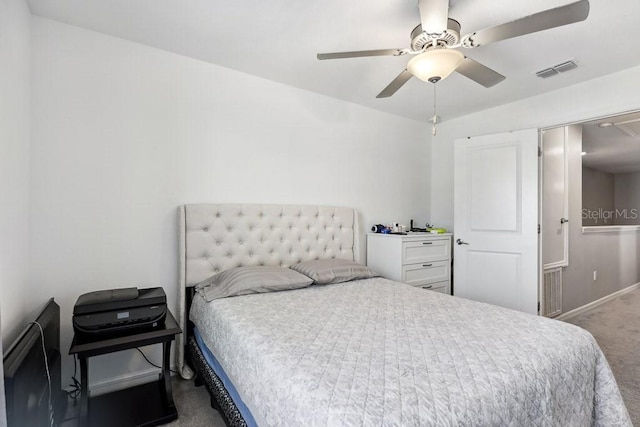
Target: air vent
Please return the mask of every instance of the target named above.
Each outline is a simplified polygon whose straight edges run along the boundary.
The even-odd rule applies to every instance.
[[[548,78],[558,74],[558,71],[557,71],[552,68],[550,68],[536,72],[536,75],[541,78]]]
[[[536,72],[536,75],[541,78],[547,78],[558,74],[564,72],[577,68],[577,65],[572,61],[567,61],[560,64],[555,65],[549,68]]]
[[[555,66],[552,68],[559,72],[564,72],[577,68],[577,65],[572,61],[569,61],[562,63]]]

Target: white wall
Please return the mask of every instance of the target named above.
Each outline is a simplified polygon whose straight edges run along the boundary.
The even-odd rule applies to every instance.
[[[640,109],[640,87],[637,83],[640,79],[640,66],[569,87],[455,119],[442,122],[439,126],[437,135],[432,138],[431,173],[431,219],[436,224],[451,228],[453,223],[453,141],[457,138],[530,128],[545,128],[583,121],[587,119],[611,115],[617,113]],[[487,96],[491,96],[491,89],[487,89]]]
[[[47,300],[39,301],[29,295],[27,278],[28,274],[28,250],[30,123],[30,13],[24,0],[0,0],[0,287],[2,342],[5,348],[23,328],[33,308]]]
[[[580,214],[582,218],[580,226],[598,226],[615,224],[615,217],[609,217],[605,214],[600,219],[599,211],[612,212],[615,208],[614,197],[615,193],[614,188],[614,174],[584,166],[581,169],[582,177],[581,186],[582,200]],[[586,210],[585,215],[582,215],[583,210]]]
[[[29,25],[30,19],[28,7],[23,0],[0,0],[0,336],[0,353],[14,339],[24,326],[30,311],[38,301],[30,297],[27,286],[28,264],[28,233],[30,126],[30,34]],[[5,425],[6,421],[2,362],[0,362],[0,425]]]
[[[177,281],[177,205],[195,202],[234,202],[341,205],[358,208],[363,228],[379,221],[426,222],[429,208],[429,153],[428,127],[423,123],[404,119],[184,57],[41,18],[33,18],[33,131],[31,188],[32,194],[31,234],[33,279],[40,292],[54,295],[62,307],[62,348],[71,344],[71,308],[80,294],[98,289],[128,286],[164,286],[172,309],[176,309]],[[120,375],[123,365],[130,371],[147,369],[139,355],[132,354],[103,356],[90,368],[92,384]],[[62,373],[65,382],[72,366],[68,357]]]
[[[636,225],[640,224],[640,172],[624,173],[614,175],[614,192],[615,208],[616,214],[615,218],[616,224],[627,225]]]
[[[640,172],[614,174],[582,166],[582,208],[588,210],[582,221],[582,225],[587,226],[618,225],[640,225]]]

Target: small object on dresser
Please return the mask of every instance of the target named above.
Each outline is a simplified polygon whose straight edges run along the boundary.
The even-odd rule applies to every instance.
[[[377,225],[372,226],[371,231],[375,233],[388,233],[388,229],[385,225],[379,224],[375,224]]]
[[[442,234],[447,233],[447,230],[444,228],[440,228],[430,227],[432,228],[428,228],[427,231],[432,234]]]
[[[426,232],[427,230],[426,228],[422,228],[416,227],[413,226],[413,219],[411,219],[410,222],[410,226],[409,231],[414,232]]]

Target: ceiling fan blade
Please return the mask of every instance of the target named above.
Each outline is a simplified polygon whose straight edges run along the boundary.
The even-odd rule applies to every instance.
[[[317,53],[317,59],[320,60],[333,59],[352,58],[359,57],[382,56],[386,56],[390,55],[397,56],[403,55],[407,53],[407,49],[382,49],[380,50],[354,51],[350,52],[321,53]]]
[[[421,18],[421,24],[423,31],[429,34],[440,34],[447,30],[447,26],[449,5],[449,0],[419,0],[418,5]]]
[[[466,57],[458,67],[457,67],[455,71],[487,88],[499,83],[505,79],[506,77],[489,68],[470,58]]]
[[[391,83],[376,96],[376,98],[384,98],[392,96],[395,92],[407,82],[413,75],[406,69],[400,73]]]
[[[517,20],[478,31],[464,37],[463,46],[468,47],[475,47],[544,30],[553,28],[582,21],[588,17],[589,11],[589,0],[581,0],[573,3],[544,11],[521,18]]]

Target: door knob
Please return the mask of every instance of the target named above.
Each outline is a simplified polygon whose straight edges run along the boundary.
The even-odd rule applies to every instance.
[[[457,244],[460,245],[469,245],[469,243],[465,242],[458,238],[456,241]]]
[[[569,221],[569,220],[565,218],[561,218],[560,221],[561,224],[568,223]]]

